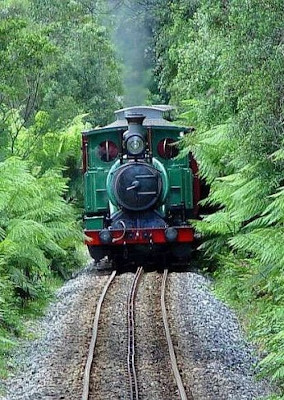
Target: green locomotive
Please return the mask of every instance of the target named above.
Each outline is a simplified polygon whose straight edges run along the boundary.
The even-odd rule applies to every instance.
[[[177,157],[179,151],[175,143],[184,135],[190,133],[191,129],[174,125],[166,119],[174,108],[167,106],[142,106],[126,108],[116,111],[116,121],[109,125],[84,132],[82,137],[85,202],[84,229],[90,254],[94,260],[98,261],[105,257],[119,265],[127,260],[139,263],[152,259],[180,260],[184,261],[189,258],[194,240],[194,232],[187,219],[197,217],[200,192],[200,184],[197,174],[197,164],[191,156]]]

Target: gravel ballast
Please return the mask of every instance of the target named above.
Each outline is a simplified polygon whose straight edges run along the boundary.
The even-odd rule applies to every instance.
[[[141,282],[138,289],[136,303],[137,303],[135,316],[136,324],[136,341],[137,345],[136,354],[137,375],[139,384],[139,392],[141,400],[159,400],[163,399],[178,400],[179,396],[173,373],[171,367],[169,353],[163,324],[160,301],[162,275],[154,272],[143,275]]]
[[[257,360],[252,349],[244,339],[235,314],[211,293],[209,280],[201,275],[188,273],[170,273],[167,286],[166,297],[170,328],[180,369],[186,387],[190,388],[195,400],[253,400],[269,394],[266,382],[256,382],[253,367]],[[19,367],[11,377],[4,383],[7,393],[1,400],[80,400],[82,389],[82,379],[91,333],[93,319],[97,302],[108,276],[98,276],[89,268],[63,286],[57,293],[56,300],[49,308],[44,318],[38,322],[32,331],[38,334],[37,340],[24,343],[23,348],[14,356],[14,361]],[[137,363],[144,364],[146,370],[138,373],[139,386],[142,390],[142,398],[147,399],[148,393],[152,392],[156,395],[148,399],[173,400],[178,397],[172,395],[172,376],[164,377],[163,372],[169,375],[166,357],[161,351],[166,352],[163,329],[156,314],[158,309],[161,275],[152,273],[143,277],[137,296]],[[120,382],[126,369],[123,365],[123,358],[126,326],[124,306],[128,291],[134,275],[130,273],[118,277],[114,287],[114,301],[107,297],[105,304],[107,307],[104,319],[106,329],[100,338],[98,352],[105,357],[105,369],[96,371],[93,390],[102,392],[97,399],[127,399],[126,386]],[[120,366],[113,378],[111,371],[115,359]],[[103,381],[108,381],[110,390],[103,386]],[[114,320],[110,318],[114,311],[118,317]],[[153,386],[148,392],[147,386]],[[116,330],[115,334],[110,336]]]
[[[112,284],[103,304],[100,319],[100,323],[91,374],[90,390],[89,397],[90,400],[115,400],[127,398],[129,391],[126,370],[127,327],[127,310],[126,305],[128,293],[132,282],[132,274],[126,274],[116,277]]]
[[[226,305],[217,299],[210,290],[211,283],[208,279],[195,273],[169,274],[167,300],[170,326],[176,353],[184,381],[189,385],[195,400],[210,400],[214,399],[223,400],[249,400],[262,398],[269,394],[269,389],[266,382],[257,381],[253,368],[257,362],[257,358],[253,349],[245,340],[236,316]]]
[[[88,270],[86,272],[67,282],[57,293],[55,302],[49,308],[45,317],[31,331],[39,337],[34,341],[23,344],[20,352],[16,357],[15,361],[18,366],[14,376],[6,383],[7,395],[0,399],[11,400],[76,400],[80,399],[82,389],[81,385],[91,333],[91,328],[97,302],[103,287],[107,280],[107,276],[96,276],[92,271]]]

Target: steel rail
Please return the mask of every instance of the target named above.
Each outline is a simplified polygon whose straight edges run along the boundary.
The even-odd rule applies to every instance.
[[[162,315],[165,331],[167,341],[168,345],[172,368],[177,385],[179,392],[181,400],[187,400],[188,398],[186,394],[184,386],[179,371],[172,341],[170,333],[167,315],[167,312],[165,304],[165,292],[166,284],[168,273],[168,269],[165,269],[163,275],[161,291],[161,303]]]
[[[137,376],[135,366],[135,325],[134,306],[137,288],[139,280],[143,271],[143,267],[138,267],[131,288],[128,298],[127,302],[128,308],[128,347],[127,364],[128,372],[130,387],[130,400],[139,400]]]
[[[89,398],[90,376],[91,368],[93,360],[95,347],[97,338],[99,319],[101,311],[102,304],[109,287],[116,275],[116,271],[113,271],[106,284],[99,299],[97,306],[93,323],[92,334],[91,342],[90,343],[87,361],[85,367],[84,375],[83,380],[83,391],[81,400],[88,400]]]

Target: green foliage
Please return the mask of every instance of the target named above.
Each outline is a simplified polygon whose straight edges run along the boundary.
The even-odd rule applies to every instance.
[[[81,265],[84,259],[79,260],[76,249],[82,241],[83,237],[80,226],[76,221],[76,213],[74,208],[63,199],[62,194],[67,191],[66,179],[62,178],[60,171],[48,170],[38,178],[30,173],[27,163],[16,158],[9,158],[0,164],[0,286],[1,290],[0,303],[0,360],[13,344],[9,335],[19,335],[22,331],[20,319],[20,307],[27,304],[28,300],[35,299],[40,300],[49,295],[50,291],[49,287],[54,275],[58,274],[66,278]],[[77,265],[69,263],[71,257],[77,261]]]
[[[169,5],[167,18],[162,12],[159,16],[156,39],[156,55],[159,68],[155,71],[160,91],[174,103],[180,105],[183,121],[198,128],[194,134],[185,136],[183,143],[183,152],[192,151],[199,162],[201,175],[211,186],[209,197],[202,202],[213,206],[218,210],[193,224],[205,237],[203,247],[207,256],[215,259],[219,266],[217,285],[219,293],[236,306],[249,325],[252,339],[258,342],[267,353],[260,366],[262,373],[278,383],[283,390],[284,379],[283,334],[284,330],[283,307],[284,232],[283,223],[283,170],[284,149],[283,144],[283,78],[284,65],[283,52],[283,5],[281,1],[262,1],[252,0],[245,2],[234,0],[230,2],[203,0],[193,3],[188,0],[180,0]]]
[[[91,7],[84,7],[80,1],[74,2],[55,2],[51,0],[44,2],[35,0],[24,3],[7,1],[0,18],[0,64],[1,68],[0,81],[1,96],[0,101],[0,122],[1,142],[6,146],[2,150],[2,158],[15,152],[16,143],[20,132],[25,128],[35,125],[35,141],[46,129],[54,131],[61,130],[67,125],[79,114],[86,114],[85,119],[90,121],[93,125],[104,124],[112,118],[113,111],[118,105],[118,97],[120,90],[119,70],[107,31],[101,24],[97,15],[91,11]],[[38,130],[38,118],[41,112],[45,114],[45,126]]]
[[[116,61],[114,51],[110,42],[107,29],[102,25],[99,19],[97,2],[89,1],[82,2],[78,0],[70,2],[60,2],[52,0],[45,2],[38,0],[32,0],[32,13],[36,21],[45,27],[53,44],[57,46],[60,56],[60,62],[43,100],[43,106],[51,115],[59,127],[63,126],[79,114],[88,113],[88,121],[95,125],[104,125],[113,117],[113,110],[117,108],[118,104],[117,98],[121,91],[118,65]]]
[[[23,334],[23,320],[30,310],[40,306],[50,298],[51,287],[58,277],[66,279],[86,261],[80,250],[83,241],[78,210],[82,201],[80,148],[81,144],[81,131],[89,127],[87,120],[96,125],[108,123],[117,105],[120,92],[119,70],[107,30],[103,26],[97,14],[99,2],[89,1],[75,1],[69,2],[26,0],[2,0],[1,5],[0,28],[0,222],[0,375],[6,356],[14,341],[14,337]]]
[[[53,257],[65,255],[69,248],[73,248],[82,237],[79,227],[75,219],[75,211],[62,199],[62,193],[67,189],[66,182],[59,173],[49,170],[38,178],[31,175],[26,164],[18,159],[11,158],[0,164],[0,175],[1,179],[0,194],[0,221],[2,236],[2,240],[0,244],[1,266],[2,271],[8,276],[13,285],[14,289],[24,297],[36,297],[38,288],[43,280],[50,274],[50,264]]]
[[[40,111],[35,116],[35,123],[27,129],[23,127],[19,133],[15,147],[15,154],[23,159],[27,159],[33,167],[33,172],[39,175],[44,174],[49,168],[62,168],[63,176],[69,179],[68,190],[63,196],[71,201],[76,201],[77,206],[82,207],[82,195],[81,152],[81,132],[91,126],[84,122],[85,115],[77,116],[63,131],[53,131],[49,125],[50,117],[47,112]]]

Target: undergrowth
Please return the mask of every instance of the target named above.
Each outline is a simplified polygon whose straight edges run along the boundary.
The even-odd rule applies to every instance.
[[[210,193],[202,205],[209,206],[214,211],[199,221],[191,222],[204,239],[202,247],[205,256],[217,262],[216,285],[218,293],[237,309],[248,330],[248,335],[263,353],[264,357],[258,366],[259,374],[278,386],[283,397],[284,393],[284,195],[283,87],[282,78],[284,69],[283,46],[283,1],[268,0],[264,2],[252,0],[245,2],[238,0],[230,2],[203,0],[194,4],[189,0],[177,0],[173,5],[170,1],[166,14],[160,16],[161,22],[156,35],[157,67],[156,71],[159,87],[166,91],[171,103],[179,105],[183,113],[180,117],[181,126],[194,126],[196,130],[183,136],[181,147],[183,156],[191,152],[199,163],[199,174],[210,186]]]
[[[283,294],[284,276],[270,276],[266,275],[256,277],[256,273],[258,266],[257,262],[250,259],[240,261],[238,258],[231,254],[221,258],[221,265],[214,274],[215,280],[215,292],[217,296],[226,302],[235,309],[238,315],[249,340],[255,344],[258,350],[261,360],[258,365],[258,378],[265,378],[269,377],[272,383],[277,383],[280,391],[282,395],[269,397],[273,400],[283,399],[283,366],[284,344],[284,299]]]
[[[47,280],[39,298],[27,301],[23,304],[16,300],[5,309],[1,310],[2,322],[0,332],[0,378],[6,378],[11,370],[13,369],[13,362],[10,358],[13,353],[21,343],[21,340],[26,339],[34,339],[35,337],[31,330],[29,330],[30,325],[34,323],[33,321],[43,316],[44,312],[46,308],[54,298],[54,293],[64,282],[62,277],[54,276]]]

